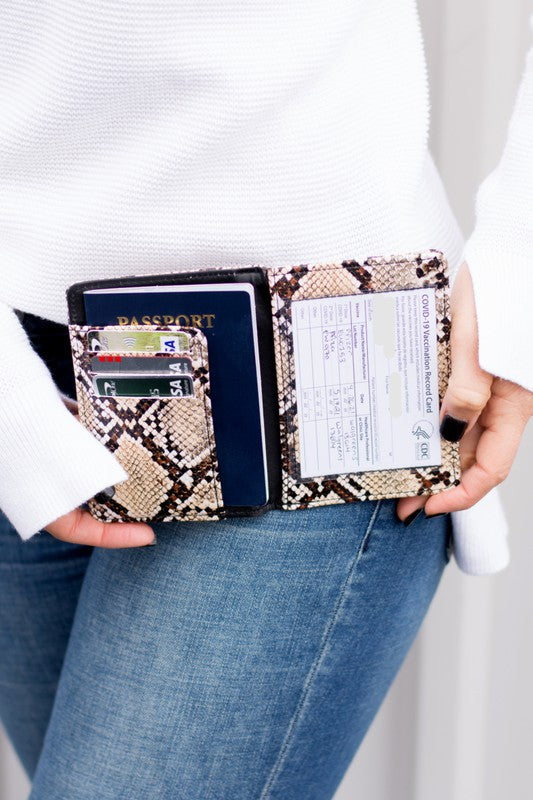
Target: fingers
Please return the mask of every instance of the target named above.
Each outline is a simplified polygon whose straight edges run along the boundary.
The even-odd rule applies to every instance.
[[[429,498],[426,507],[426,514],[431,515],[462,510],[470,508],[492,489],[505,479],[510,469],[519,445],[525,422],[518,417],[505,420],[500,418],[497,425],[485,428],[479,436],[474,463],[462,474],[459,485]]]
[[[477,444],[481,435],[481,429],[477,423],[479,417],[490,398],[493,376],[480,369],[478,361],[478,339],[474,297],[472,283],[467,265],[464,263],[459,270],[455,280],[452,295],[451,356],[452,365],[449,383],[442,403],[440,433],[444,439],[454,442],[461,440],[461,461],[462,469],[468,469],[475,461]],[[423,508],[427,516],[446,512],[434,507],[428,498],[411,497],[400,500],[397,505],[397,515],[404,524],[410,524],[420,513]]]
[[[424,508],[425,514],[429,516],[463,510],[471,507],[493,488],[505,480],[510,470],[519,446],[522,435],[533,410],[533,394],[512,383],[498,379],[494,384],[492,396],[475,424],[463,437],[460,444],[462,475],[459,485],[428,498]],[[398,512],[404,520],[408,501],[417,503],[420,498],[407,498],[398,502]]]
[[[155,537],[152,528],[143,523],[105,523],[95,519],[92,515],[80,508],[79,508],[59,518],[45,528],[52,535],[61,540],[83,545],[107,548],[122,548],[143,546],[155,543]]]
[[[402,498],[397,502],[396,509],[396,513],[399,519],[407,525],[413,521],[424,508],[428,498],[427,496],[412,496],[410,497]]]
[[[446,512],[432,511],[431,504],[428,511],[427,504],[430,498],[427,496],[414,496],[400,499],[397,504],[396,511],[398,518],[407,525],[411,524],[419,515],[419,512],[423,509],[426,516],[430,516]],[[478,421],[474,426],[461,440],[460,447],[460,454],[461,468],[463,472],[473,465],[476,459],[476,450],[483,430]]]
[[[478,362],[478,344],[474,297],[471,279],[465,263],[458,272],[453,289],[452,301],[451,350],[452,369],[448,386],[442,405],[441,416],[441,436],[451,442],[458,442],[467,430],[471,430],[490,397],[493,376],[481,369]]]
[[[459,445],[460,466],[462,474],[475,463],[478,444],[483,431],[478,418],[478,420],[474,425],[462,438]]]

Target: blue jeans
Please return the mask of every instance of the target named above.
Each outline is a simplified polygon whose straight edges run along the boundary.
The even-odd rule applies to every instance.
[[[395,501],[371,501],[290,512],[272,511],[261,517],[202,523],[156,524],[157,546],[104,551],[62,543],[43,531],[24,544],[3,516],[0,522],[0,716],[33,783],[32,800],[322,800],[332,797],[419,629],[448,559],[449,518],[417,519],[407,528],[395,518]]]

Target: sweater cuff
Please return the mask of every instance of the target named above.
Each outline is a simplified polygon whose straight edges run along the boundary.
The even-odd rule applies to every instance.
[[[508,542],[508,527],[498,489],[493,489],[469,509],[452,513],[453,547],[454,558],[460,570],[470,575],[487,575],[497,573],[508,566],[510,558]]]
[[[71,511],[103,489],[127,479],[127,474],[114,456],[84,428],[65,407],[49,371],[32,347],[14,313],[0,302],[0,322],[6,341],[10,341],[10,349],[0,356],[0,506],[22,538],[26,539],[59,517]]]
[[[473,282],[479,338],[479,363],[482,368],[492,374],[511,381],[533,391],[533,362],[531,358],[531,342],[533,338],[533,315],[529,306],[533,291],[533,252],[530,258],[521,255],[485,248],[477,244],[475,233],[464,247],[462,260],[467,262]]]

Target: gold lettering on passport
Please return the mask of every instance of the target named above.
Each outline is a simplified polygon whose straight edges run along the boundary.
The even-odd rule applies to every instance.
[[[215,314],[179,314],[175,316],[169,315],[144,315],[140,317],[140,323],[138,317],[117,316],[117,324],[121,326],[130,325],[176,325],[181,327],[214,328]]]

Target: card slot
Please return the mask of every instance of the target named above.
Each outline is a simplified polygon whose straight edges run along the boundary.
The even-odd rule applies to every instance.
[[[438,392],[441,401],[445,392],[450,369],[449,342],[450,327],[447,270],[446,261],[442,253],[431,250],[418,253],[371,258],[364,262],[346,261],[339,264],[323,264],[276,268],[269,271],[269,278],[274,326],[274,338],[278,387],[282,473],[281,508],[290,509],[368,499],[379,499],[433,493],[459,482],[460,471],[457,445],[441,440],[441,464],[437,466],[404,467],[391,469],[373,469],[302,477],[302,429],[298,412],[292,312],[294,301],[363,295],[373,292],[384,292],[431,287],[435,292],[437,332]]]
[[[157,355],[165,353],[174,354],[188,351],[190,347],[191,335],[190,331],[196,329],[187,329],[177,326],[137,325],[119,325],[97,326],[87,326],[86,337],[86,349],[91,352],[107,355],[137,353],[145,353],[149,355]]]
[[[124,376],[132,374],[179,376],[193,375],[193,368],[190,353],[159,353],[155,354],[142,352],[137,354],[125,353],[116,353],[104,355],[88,351],[89,372],[94,376],[106,374],[118,376]]]
[[[123,520],[156,521],[216,519],[220,516],[223,503],[213,429],[209,388],[209,370],[207,342],[201,331],[170,326],[96,326],[69,324],[80,420],[96,438],[112,451],[128,473],[128,480],[115,486],[111,497],[99,496],[89,502],[91,514],[105,521]],[[187,397],[162,396],[142,397],[98,396],[92,389],[93,371],[90,364],[95,354],[86,348],[89,331],[96,330],[113,331],[126,329],[133,333],[141,331],[175,334],[187,333],[191,348],[185,353],[191,364],[194,395]],[[158,354],[128,350],[124,355],[165,361],[182,354],[167,353]]]

